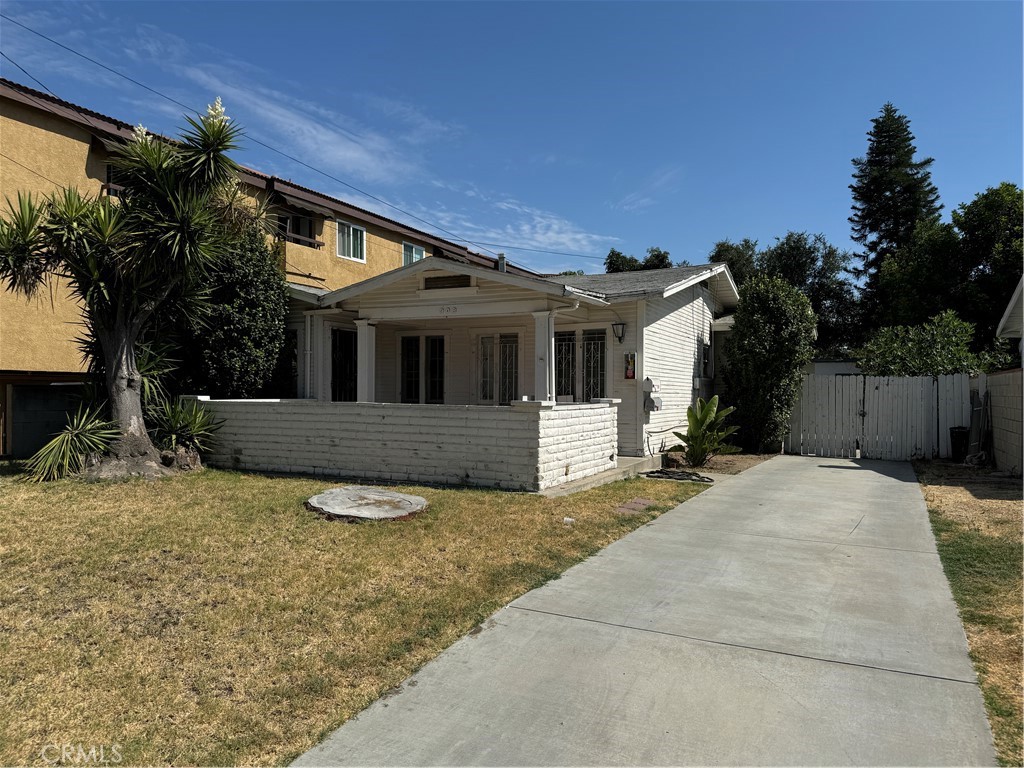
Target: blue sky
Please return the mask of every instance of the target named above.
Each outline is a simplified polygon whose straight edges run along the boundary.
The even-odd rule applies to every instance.
[[[1,12],[186,104],[201,107],[217,96],[252,136],[465,239],[536,270],[598,270],[610,246],[641,257],[649,245],[669,249],[674,260],[702,262],[717,239],[752,237],[767,245],[790,229],[822,233],[840,247],[854,249],[849,236],[851,158],[864,154],[870,121],[889,100],[911,119],[920,156],[934,156],[933,176],[948,214],[957,205],[1003,180],[1022,184],[1022,4],[1018,2],[735,2],[501,3],[202,2],[4,3]],[[0,22],[0,49],[60,97],[158,132],[175,133],[182,123],[180,108],[7,22]],[[239,161],[400,219],[405,215],[248,141]],[[33,85],[21,71],[2,60],[2,76]],[[522,248],[568,252],[582,257],[535,253]]]

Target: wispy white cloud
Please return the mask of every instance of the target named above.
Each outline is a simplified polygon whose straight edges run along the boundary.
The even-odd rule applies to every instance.
[[[385,135],[360,125],[346,116],[320,107],[313,108],[279,91],[239,81],[218,68],[189,66],[182,69],[182,74],[211,93],[221,96],[229,113],[244,114],[244,122],[253,134],[264,136],[263,141],[283,148],[287,153],[307,161],[313,159],[326,171],[369,182],[391,181],[421,174],[417,162]]]
[[[127,81],[114,74],[90,65],[71,53],[55,52],[52,46],[16,24],[2,22],[2,40],[4,53],[26,71],[27,75],[6,60],[0,60],[0,71],[5,76],[40,90],[53,89],[52,78],[68,79],[91,85],[100,85],[115,91],[125,91],[132,87]],[[95,41],[81,29],[68,28],[66,18],[55,11],[21,3],[4,3],[4,12],[18,22],[41,33],[59,40],[87,54],[97,54],[93,49]],[[67,96],[58,92],[58,96]]]
[[[507,198],[486,203],[476,211],[449,208],[439,204],[431,208],[420,208],[417,212],[422,218],[437,222],[447,230],[458,233],[474,243],[491,243],[503,246],[555,251],[595,256],[619,240],[613,236],[588,231],[558,214],[528,205],[516,200]]]
[[[463,133],[463,128],[456,123],[439,120],[428,115],[415,105],[395,99],[372,94],[366,94],[361,97],[362,102],[374,112],[405,127],[399,136],[403,141],[417,145],[456,138]]]
[[[70,30],[65,15],[23,4],[16,4],[26,24],[136,76],[183,103],[199,108],[221,95],[229,114],[239,120],[249,135],[394,203],[402,212],[327,179],[274,154],[252,146],[253,165],[266,172],[296,180],[384,216],[459,242],[502,244],[512,258],[536,268],[557,271],[575,263],[557,256],[517,254],[516,247],[600,256],[619,240],[613,236],[591,231],[561,215],[465,180],[453,180],[429,165],[429,150],[464,137],[466,129],[457,123],[433,117],[422,106],[396,98],[339,89],[314,102],[302,100],[303,84],[205,45],[194,44],[151,25],[128,25],[100,9],[86,24]],[[128,108],[122,119],[164,122],[164,130],[174,130],[181,122],[181,107],[140,91],[134,85],[68,55],[54,55],[50,47],[22,32],[13,43],[5,28],[4,48],[45,81],[46,75],[109,87]],[[526,158],[531,165],[546,166],[569,163],[571,159],[551,150]],[[104,40],[119,40],[118,60],[113,60]],[[75,101],[75,93],[61,92],[61,96]]]
[[[637,188],[610,205],[614,208],[628,212],[637,212],[658,204],[660,196],[673,192],[683,169],[677,165],[668,165],[654,170],[639,184]]]

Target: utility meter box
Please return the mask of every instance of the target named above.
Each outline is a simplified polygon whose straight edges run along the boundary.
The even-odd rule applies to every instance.
[[[662,406],[662,399],[659,397],[655,397],[649,394],[646,394],[644,400],[644,410],[647,412],[652,412],[661,410]]]

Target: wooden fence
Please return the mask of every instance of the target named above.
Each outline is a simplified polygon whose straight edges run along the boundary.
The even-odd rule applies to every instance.
[[[936,377],[875,377],[856,375],[809,375],[804,377],[800,396],[791,416],[789,434],[783,445],[785,452],[830,457],[855,457],[859,449],[861,457],[892,460],[951,456],[949,428],[956,426],[969,427],[971,422],[970,378],[966,373]]]

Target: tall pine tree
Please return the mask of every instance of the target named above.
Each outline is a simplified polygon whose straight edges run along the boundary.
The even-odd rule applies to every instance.
[[[938,190],[932,183],[929,169],[934,159],[915,160],[916,149],[909,119],[898,111],[892,103],[885,103],[879,117],[873,118],[866,157],[852,159],[855,170],[850,188],[853,194],[853,215],[849,217],[852,228],[852,239],[864,247],[861,266],[852,271],[864,280],[862,298],[866,319],[879,316],[877,310],[883,302],[879,277],[883,262],[898,250],[911,244],[918,223],[938,223],[940,208]]]

